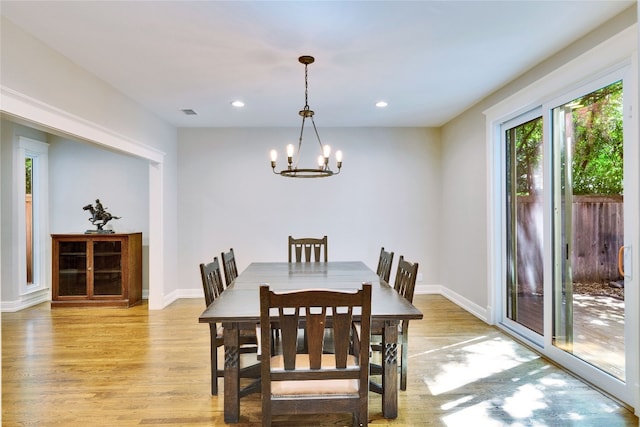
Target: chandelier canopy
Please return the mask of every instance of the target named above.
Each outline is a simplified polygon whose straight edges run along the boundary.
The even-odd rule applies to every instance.
[[[314,111],[309,108],[308,101],[308,65],[313,63],[316,60],[311,56],[302,56],[297,60],[305,66],[305,103],[304,108],[298,112],[302,119],[302,123],[298,143],[298,149],[295,162],[294,161],[294,154],[295,148],[293,144],[289,144],[286,149],[287,157],[287,168],[280,171],[276,171],[277,150],[271,150],[271,166],[274,173],[285,177],[302,178],[313,178],[326,177],[339,174],[342,164],[342,152],[338,150],[335,154],[337,172],[332,171],[329,165],[331,150],[330,145],[323,145],[320,139],[314,120]],[[320,152],[317,166],[312,168],[299,168],[298,165],[302,143],[305,122],[308,117],[310,119],[320,148]]]

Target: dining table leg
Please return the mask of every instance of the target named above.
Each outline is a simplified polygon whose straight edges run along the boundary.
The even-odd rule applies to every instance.
[[[383,391],[382,396],[382,404],[383,416],[388,419],[392,419],[397,418],[398,406],[398,387],[397,383],[398,355],[398,320],[388,320],[384,322],[383,335],[383,365],[382,386]]]
[[[239,393],[240,389],[240,357],[239,344],[240,332],[239,323],[235,322],[223,322],[224,334],[224,415],[225,423],[239,423],[240,399]]]

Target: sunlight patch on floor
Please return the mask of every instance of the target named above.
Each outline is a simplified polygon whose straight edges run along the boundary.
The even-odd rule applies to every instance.
[[[536,427],[549,426],[548,421],[541,420],[539,421],[534,418],[520,417],[523,420],[511,420],[511,422],[505,423],[505,418],[501,419],[495,416],[496,408],[490,401],[484,401],[475,405],[467,407],[455,413],[442,417],[442,421],[446,426],[457,427],[463,426],[502,427],[506,425],[513,427]]]
[[[498,425],[505,426],[505,420],[511,420],[506,425],[513,426],[539,426],[548,425],[549,413],[553,406],[549,400],[549,394],[558,392],[568,386],[567,381],[556,374],[551,373],[531,382],[526,382],[515,390],[504,394],[494,393],[489,396],[468,396],[443,406],[442,408],[453,412],[441,418],[447,426],[473,425],[490,426]],[[574,412],[564,414],[556,414],[559,419],[577,421],[584,419],[584,415]],[[541,374],[542,370],[536,370],[537,374]]]
[[[513,396],[505,398],[503,408],[512,418],[527,418],[532,416],[535,410],[543,409],[549,406],[543,402],[544,398],[543,392],[532,384],[525,384],[525,385],[517,389]]]
[[[450,345],[438,347],[433,349],[421,352],[408,356],[409,359],[416,358],[426,355],[446,350],[455,349],[473,342],[482,341],[489,338],[485,336],[475,337],[475,338]]]
[[[439,366],[433,378],[426,375],[422,378],[434,396],[445,393],[476,381],[512,368],[526,362],[539,358],[535,353],[518,351],[519,347],[514,342],[500,338],[494,338],[460,347],[451,352],[446,356],[452,360]],[[444,347],[439,351],[448,351]]]
[[[504,426],[503,421],[492,419],[490,413],[493,408],[491,404],[485,401],[475,405],[467,407],[452,414],[442,417],[442,420],[446,426],[469,426],[498,427]]]
[[[540,383],[548,387],[557,387],[561,389],[568,385],[566,379],[552,376],[548,376],[540,379]]]
[[[569,419],[573,421],[580,421],[585,419],[586,418],[582,415],[577,413],[569,413]]]
[[[468,402],[472,400],[475,397],[471,395],[468,395],[453,401],[445,403],[446,404],[441,405],[441,409],[447,411],[452,409],[458,406]]]

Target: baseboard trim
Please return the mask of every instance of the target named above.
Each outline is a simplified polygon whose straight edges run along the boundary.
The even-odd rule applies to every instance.
[[[179,299],[183,299],[204,298],[204,293],[202,289],[178,289],[168,294],[163,297],[163,304],[162,309]]]
[[[51,293],[49,289],[44,289],[37,291],[20,296],[19,300],[8,301],[0,301],[0,312],[16,312],[42,303],[51,301]]]
[[[452,302],[475,316],[484,322],[490,325],[488,314],[488,310],[480,306],[459,294],[444,286],[440,285],[416,285],[415,294],[435,294],[443,296]]]

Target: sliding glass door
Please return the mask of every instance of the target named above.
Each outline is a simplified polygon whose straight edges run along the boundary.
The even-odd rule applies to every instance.
[[[636,131],[624,109],[631,111],[629,103],[625,103],[625,79],[629,70],[620,69],[504,122],[500,126],[500,182],[495,188],[502,194],[499,207],[501,250],[497,263],[501,276],[496,302],[501,308],[499,323],[503,329],[528,341],[544,355],[625,402],[633,401],[633,386],[628,379],[637,377],[638,319],[629,301],[638,301],[637,279],[631,274],[639,259],[632,251],[632,244],[637,241],[640,199],[639,176],[640,158]]]
[[[525,116],[516,118],[503,126],[506,167],[505,171],[506,197],[506,247],[507,267],[506,272],[505,317],[514,323],[510,326],[525,334],[531,333],[543,335],[544,290],[543,281],[543,182],[542,178],[543,156],[543,123],[538,110]]]
[[[554,240],[553,303],[553,345],[605,372],[621,380],[625,380],[625,281],[623,276],[622,260],[624,249],[624,175],[623,88],[622,81],[617,81],[573,99],[552,109],[553,183]]]

